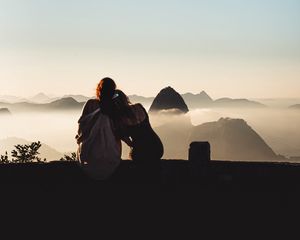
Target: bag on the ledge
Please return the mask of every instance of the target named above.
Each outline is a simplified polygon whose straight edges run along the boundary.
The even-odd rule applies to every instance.
[[[120,146],[114,135],[111,124],[111,121],[109,117],[101,112],[100,109],[98,109],[91,113],[81,117],[78,122],[79,124],[79,129],[80,141],[78,141],[78,146],[77,157],[80,162],[85,172],[92,177],[99,180],[103,180],[109,177],[115,170],[119,166],[121,159],[121,155]]]

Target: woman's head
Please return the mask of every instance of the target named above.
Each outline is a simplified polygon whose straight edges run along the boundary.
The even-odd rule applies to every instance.
[[[115,81],[110,78],[106,77],[101,80],[97,86],[96,93],[96,97],[100,100],[102,100],[106,98],[111,99],[113,97],[116,87]]]
[[[115,110],[120,111],[125,111],[127,110],[131,103],[128,97],[123,91],[119,90],[115,90],[112,98],[113,100],[113,104],[115,108]]]

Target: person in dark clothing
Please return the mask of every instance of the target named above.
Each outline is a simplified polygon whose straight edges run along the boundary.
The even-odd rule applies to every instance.
[[[125,93],[120,90],[116,90],[113,99],[113,106],[112,117],[116,131],[119,136],[127,145],[131,147],[131,151],[130,156],[137,167],[137,171],[140,172],[139,176],[149,180],[153,177],[157,177],[159,173],[160,160],[163,155],[164,150],[163,145],[159,137],[152,128],[149,119],[147,112],[141,104],[131,104],[131,103]]]

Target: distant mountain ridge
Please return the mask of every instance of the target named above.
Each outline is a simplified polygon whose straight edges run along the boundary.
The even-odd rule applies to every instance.
[[[10,95],[0,95],[0,102],[11,103],[15,103],[27,101],[27,99],[23,98]]]
[[[220,99],[213,100],[205,91],[203,91],[198,94],[186,93],[181,95],[182,99],[184,100],[184,104],[187,105],[188,110],[189,109],[206,108],[263,108],[267,106],[258,102],[245,99],[220,98]],[[163,90],[164,93],[168,88],[164,88],[154,100],[153,104],[160,108],[159,105],[164,105],[166,106],[162,109],[169,109],[171,105],[172,105],[176,105],[176,100],[175,101],[174,99],[172,104],[170,102],[166,97],[157,99]],[[150,111],[152,111],[154,107],[150,107]],[[170,96],[172,95],[171,90],[169,94]],[[168,87],[171,89],[173,88]],[[176,92],[174,89],[173,90]],[[176,107],[179,108],[181,107]]]
[[[213,99],[204,91],[203,91],[198,94],[186,93],[181,95],[187,104],[190,108],[197,108],[211,105],[213,103]]]
[[[267,106],[265,105],[255,101],[251,101],[247,99],[239,99],[225,98],[221,98],[216,100],[213,102],[213,107],[236,107],[234,108],[241,107],[249,107],[262,108]]]
[[[45,94],[43,93],[38,93],[38,94],[28,99],[29,102],[36,103],[48,103],[54,100]]]
[[[82,95],[65,95],[61,98],[72,98],[76,100],[78,102],[83,103],[81,102],[86,102],[90,99],[92,98],[90,97],[89,97]]]
[[[222,107],[227,108],[262,108],[267,106],[256,101],[245,99],[220,98],[215,100],[210,97],[205,91],[201,91],[201,92],[197,94],[189,93],[180,94],[183,99],[185,103],[189,109]],[[69,94],[62,97],[50,97],[43,93],[39,93],[32,97],[27,99],[10,96],[0,96],[0,102],[2,107],[4,103],[9,104],[9,103],[14,104],[18,103],[45,104],[60,100],[66,98],[71,98],[75,99],[78,103],[83,103],[92,98],[82,95],[75,95]],[[151,105],[155,98],[153,97],[145,97],[138,95],[133,94],[128,96],[132,103],[141,103],[147,105]]]
[[[140,103],[145,104],[147,105],[152,103],[154,99],[154,97],[145,97],[137,95],[130,95],[128,96],[131,102],[134,103]]]
[[[10,104],[18,103],[30,103],[43,104],[50,103],[57,100],[64,98],[72,97],[73,98],[78,102],[84,102],[93,97],[89,97],[82,95],[74,95],[70,94],[59,97],[51,97],[46,94],[41,92],[31,97],[27,98],[22,98],[14,96],[8,95],[0,95],[0,102],[3,103],[12,103]]]
[[[53,102],[41,104],[24,102],[18,103],[1,103],[0,101],[0,108],[8,108],[12,110],[13,111],[17,111],[21,112],[24,111],[37,111],[58,110],[78,110],[83,108],[84,103],[80,103],[78,102],[74,99],[70,97],[66,98],[64,98],[53,101]]]
[[[296,104],[289,107],[291,109],[296,109],[300,110],[300,104]]]

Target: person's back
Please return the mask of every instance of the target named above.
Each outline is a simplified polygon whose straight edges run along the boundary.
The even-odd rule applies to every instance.
[[[162,157],[163,153],[163,146],[161,140],[152,128],[149,121],[149,117],[144,107],[140,104],[135,104],[130,106],[131,110],[133,114],[134,118],[130,119],[126,119],[127,123],[126,134],[131,137],[132,141],[132,149],[131,156],[134,161],[153,161]]]
[[[93,112],[100,107],[100,101],[97,99],[89,99],[85,104],[82,111],[82,116],[89,114]]]
[[[99,84],[97,90],[97,99],[91,99],[84,105],[81,116],[78,122],[79,126],[78,133],[76,137],[78,145],[78,158],[80,161],[84,170],[92,177],[98,179],[106,179],[113,174],[120,163],[121,159],[121,155],[120,140],[116,138],[113,128],[109,112],[111,107],[111,98],[114,92],[114,88],[110,86],[113,80],[109,79],[103,79]],[[102,97],[100,99],[100,93],[102,93]],[[104,84],[108,82],[108,84]]]

